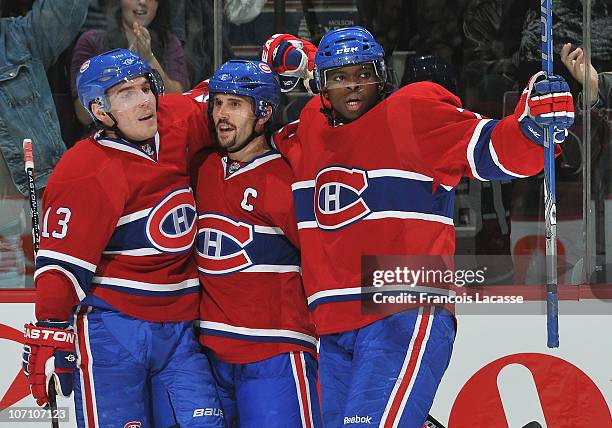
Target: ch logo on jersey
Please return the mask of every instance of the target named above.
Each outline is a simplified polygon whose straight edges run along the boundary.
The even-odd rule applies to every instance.
[[[370,213],[370,209],[362,198],[362,194],[368,186],[366,171],[358,169],[349,169],[342,167],[329,167],[320,171],[315,180],[315,199],[314,203],[316,220],[321,229],[337,229],[359,220]]]
[[[197,216],[195,206],[194,197],[191,189],[179,189],[171,193],[167,196],[155,207],[151,211],[148,217],[146,227],[146,232],[149,240],[154,247],[163,252],[176,253],[191,249],[196,236],[196,220]]]
[[[197,243],[198,265],[199,270],[207,274],[225,274],[238,271],[250,266],[252,262],[244,247],[253,241],[253,226],[246,223],[237,221],[215,214],[205,214],[200,217]]]

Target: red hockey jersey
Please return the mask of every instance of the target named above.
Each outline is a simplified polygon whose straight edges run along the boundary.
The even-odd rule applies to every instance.
[[[200,166],[197,176],[196,196],[198,216],[197,263],[203,290],[200,311],[201,343],[214,351],[219,358],[230,363],[246,363],[258,361],[291,351],[307,351],[316,356],[316,337],[310,318],[301,281],[297,226],[291,200],[291,185],[293,177],[289,166],[277,151],[269,151],[235,170],[238,164],[232,165],[228,174],[227,157],[217,152],[211,153]]]
[[[135,318],[158,322],[197,319],[200,286],[192,253],[196,232],[196,214],[194,196],[190,186],[188,165],[192,156],[210,142],[204,105],[187,96],[165,95],[159,99],[158,118],[158,132],[147,150],[122,140],[106,138],[99,135],[80,141],[63,156],[51,176],[43,197],[41,246],[36,258],[37,315],[39,319],[65,317],[75,303],[115,309]]]
[[[458,98],[440,86],[428,81],[403,87],[355,121],[333,128],[322,113],[320,97],[313,98],[302,111],[299,121],[288,125],[273,136],[273,143],[290,162],[296,181],[292,187],[301,245],[304,286],[319,334],[328,334],[356,329],[384,316],[363,314],[359,300],[366,294],[385,290],[369,286],[361,287],[361,257],[369,255],[452,255],[455,248],[453,217],[454,188],[463,175],[482,180],[511,179],[533,175],[543,168],[543,148],[527,139],[520,130],[517,120],[511,116],[500,121],[487,119],[463,109]]]

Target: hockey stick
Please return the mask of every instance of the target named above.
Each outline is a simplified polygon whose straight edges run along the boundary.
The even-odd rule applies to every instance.
[[[32,234],[34,250],[34,257],[37,253],[40,245],[40,231],[38,213],[38,208],[35,183],[34,178],[34,162],[32,148],[32,139],[23,139],[23,149],[25,164],[25,170],[28,180],[29,201],[30,205],[32,226]],[[52,428],[59,428],[59,423],[56,399],[56,391],[52,381],[48,386],[49,409],[51,414],[51,422]]]
[[[428,415],[428,416],[425,423],[422,428],[445,428],[442,424],[430,415]]]
[[[38,213],[38,209],[34,176],[34,165],[32,149],[32,140],[28,139],[23,139],[23,149],[25,164],[25,170],[28,180],[29,200],[31,213],[32,229],[32,234],[34,249],[34,253],[35,257],[39,249],[40,238],[40,234]]]
[[[559,347],[558,318],[557,254],[556,215],[556,204],[554,144],[554,125],[547,125],[544,130],[544,143],[545,147],[544,162],[544,192],[546,251],[547,288],[546,292],[547,306],[547,347],[552,348]],[[552,16],[552,0],[541,0],[541,26],[542,48],[542,68],[548,78],[553,72]]]

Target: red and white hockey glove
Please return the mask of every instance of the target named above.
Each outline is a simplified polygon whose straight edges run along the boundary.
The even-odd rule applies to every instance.
[[[554,125],[554,142],[558,144],[563,142],[567,135],[567,129],[574,123],[574,108],[573,99],[566,81],[560,76],[552,75],[547,78],[544,72],[539,72],[532,76],[519,101],[514,113],[518,120],[523,134],[537,144],[544,145],[544,127]]]
[[[297,38],[289,34],[275,34],[266,41],[262,49],[261,60],[269,64],[280,76],[282,92],[288,92],[294,89],[301,79],[306,90],[310,93],[316,93],[316,86],[314,80],[314,59],[317,49],[314,45],[305,40]]]
[[[75,334],[68,322],[57,322],[45,321],[34,324],[26,324],[24,333],[25,341],[23,353],[23,369],[29,381],[32,394],[38,405],[43,406],[48,403],[47,385],[52,381],[57,393],[63,396],[69,396],[73,389],[73,373],[76,366],[75,343]]]

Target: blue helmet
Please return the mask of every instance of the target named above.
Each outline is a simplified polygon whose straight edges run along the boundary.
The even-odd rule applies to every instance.
[[[77,91],[80,101],[95,122],[96,120],[91,110],[91,105],[94,101],[104,110],[110,109],[110,104],[106,94],[109,89],[117,84],[143,76],[149,80],[152,90],[156,97],[163,93],[163,82],[158,73],[151,69],[150,65],[135,53],[126,49],[115,49],[90,58],[82,64],[76,78]]]
[[[280,95],[281,91],[278,77],[268,64],[259,61],[237,60],[230,60],[225,63],[215,71],[214,75],[209,81],[209,92],[211,96],[217,93],[230,93],[250,97],[254,100],[255,115],[260,118],[265,117],[267,113],[266,106],[271,105],[273,114],[277,111],[280,101]],[[212,109],[212,103],[209,103],[209,109]]]
[[[314,61],[315,67],[315,78],[319,91],[324,87],[324,71],[330,69],[350,65],[368,62],[372,62],[378,76],[381,77],[382,81],[386,81],[386,68],[384,60],[385,53],[381,45],[377,42],[369,31],[362,27],[357,26],[353,26],[330,31],[321,39]]]

